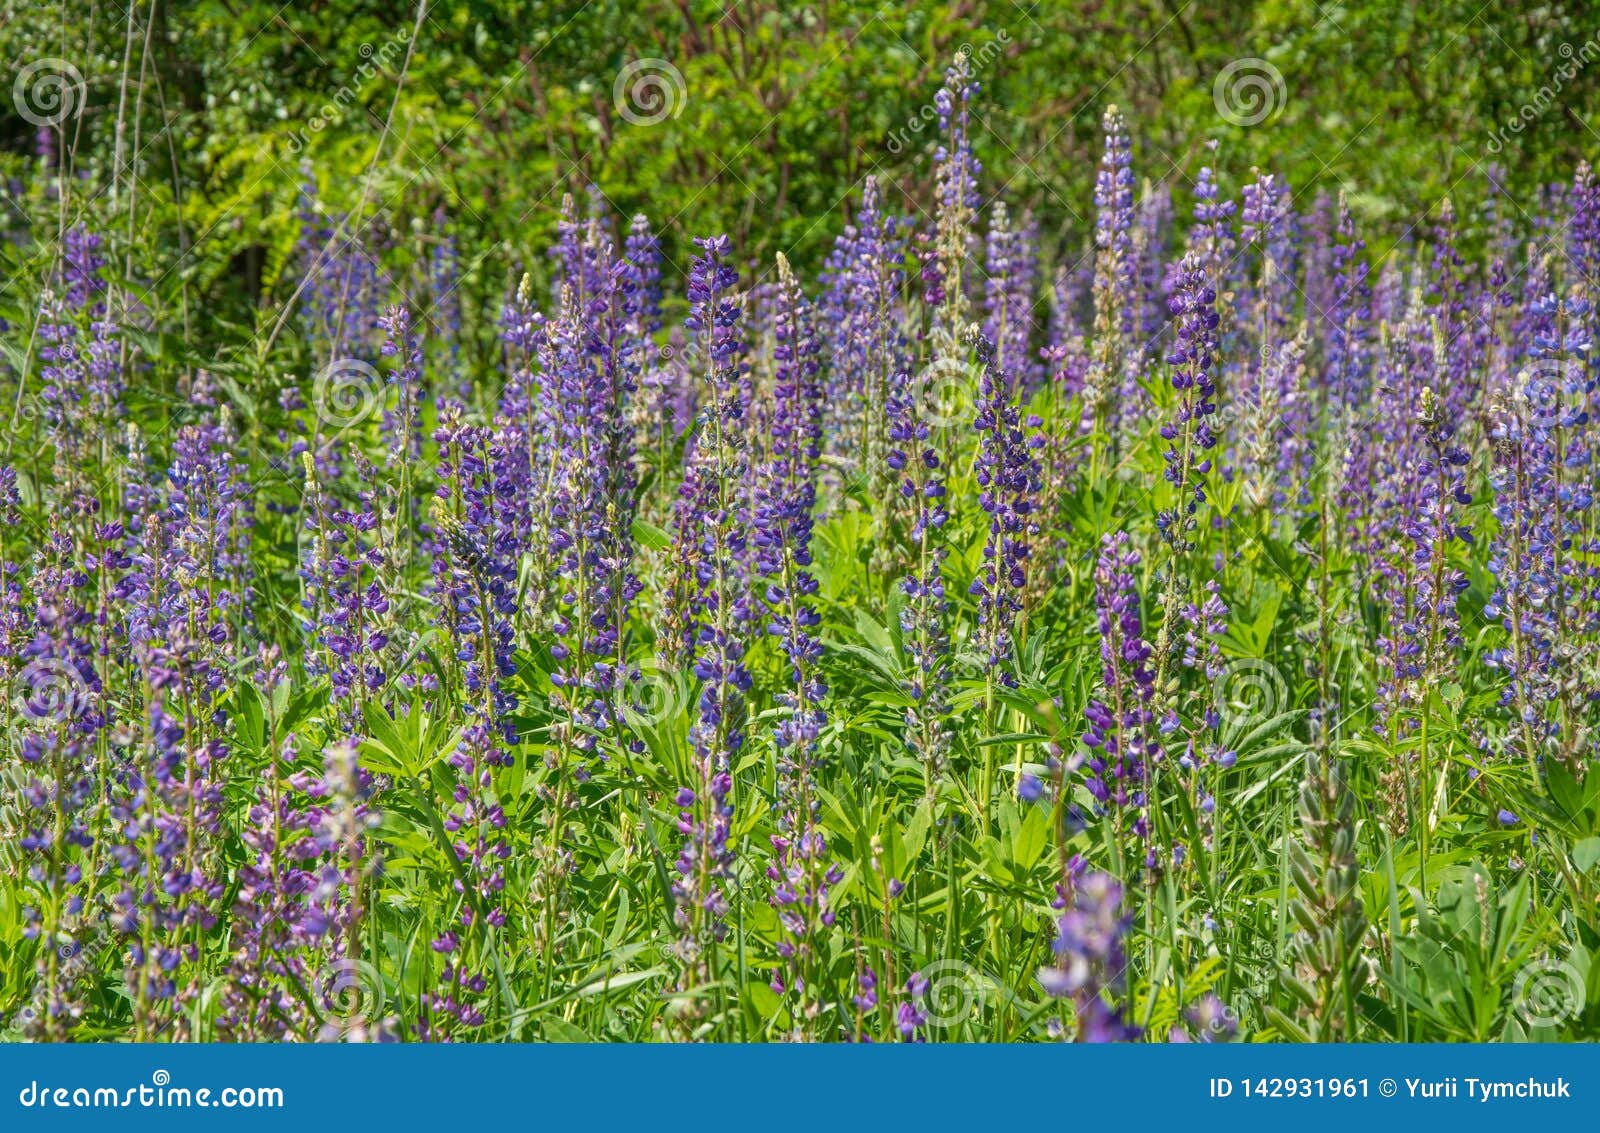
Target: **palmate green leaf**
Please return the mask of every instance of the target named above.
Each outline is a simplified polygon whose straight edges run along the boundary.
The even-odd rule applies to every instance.
[[[836,825],[842,837],[849,841],[859,843],[863,833],[863,816],[860,810],[852,800],[837,795],[825,788],[818,786],[816,792],[828,809],[834,820],[830,825]]]
[[[280,685],[282,700],[280,709],[277,704],[279,695],[275,690],[273,718],[274,731],[280,735],[292,734],[306,721],[326,707],[331,689],[325,680],[319,680],[291,692],[287,686]]]
[[[891,693],[899,695],[903,674],[902,666],[897,654],[881,646],[857,644],[828,638],[824,640],[825,649],[831,653],[857,658],[867,663],[869,671],[865,673],[857,671],[852,674],[854,679],[881,693]]]
[[[424,702],[414,701],[398,716],[392,716],[385,706],[370,702],[366,705],[364,717],[371,735],[362,742],[362,752],[367,758],[370,769],[412,780],[426,776],[432,768],[454,750],[459,740],[459,731],[452,729],[447,719],[429,718]]]

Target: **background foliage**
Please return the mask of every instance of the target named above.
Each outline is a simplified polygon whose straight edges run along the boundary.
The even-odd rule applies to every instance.
[[[476,270],[478,300],[494,304],[517,263],[541,268],[563,191],[597,183],[621,216],[647,208],[681,268],[689,232],[728,231],[740,253],[766,263],[780,249],[799,264],[816,266],[869,172],[896,187],[907,209],[928,209],[930,137],[906,134],[960,44],[972,45],[985,91],[973,140],[991,193],[1035,212],[1048,247],[1073,258],[1086,246],[1099,112],[1114,101],[1129,115],[1139,174],[1187,189],[1215,139],[1218,167],[1238,181],[1255,165],[1286,177],[1300,198],[1346,190],[1375,250],[1404,233],[1445,195],[1481,196],[1491,131],[1547,86],[1562,53],[1600,35],[1600,17],[1584,2],[1519,5],[1272,2],[915,3],[483,2],[428,4],[398,92],[402,55],[357,81],[368,54],[418,25],[414,3],[141,2],[36,4],[7,0],[0,23],[0,57],[23,62],[47,51],[73,62],[85,77],[87,102],[73,129],[72,166],[87,189],[68,211],[119,212],[146,251],[150,303],[186,306],[192,318],[243,321],[289,297],[279,272],[295,230],[292,206],[304,158],[318,168],[330,206],[352,208],[358,199],[398,235],[427,234],[441,206]],[[1596,84],[1580,74],[1497,158],[1519,199],[1566,175],[1597,125]],[[1283,110],[1257,126],[1232,126],[1217,114],[1212,84],[1233,59],[1264,58],[1284,76]],[[618,116],[612,84],[626,62],[665,58],[683,75],[682,111],[658,125],[636,126]],[[34,128],[0,103],[0,153],[13,176],[35,159]],[[115,151],[119,112],[141,198],[114,210],[104,190]]]

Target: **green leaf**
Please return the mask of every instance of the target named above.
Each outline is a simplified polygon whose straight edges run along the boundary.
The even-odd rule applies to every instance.
[[[248,755],[257,756],[263,753],[266,745],[265,714],[263,699],[259,691],[253,683],[245,680],[239,683],[235,695],[236,706],[234,720],[236,740]]]
[[[1049,830],[1044,808],[1040,806],[1030,806],[1013,834],[1012,860],[1024,870],[1031,868],[1039,859],[1048,844]]]
[[[541,1016],[538,1021],[540,1037],[543,1041],[550,1043],[577,1044],[594,1043],[596,1040],[583,1030],[556,1016]]]
[[[670,534],[665,530],[649,523],[642,519],[635,519],[632,524],[631,531],[636,542],[647,550],[656,551],[662,550],[670,546],[671,540]]]

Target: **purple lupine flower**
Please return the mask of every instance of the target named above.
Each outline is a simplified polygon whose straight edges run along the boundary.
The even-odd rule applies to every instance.
[[[1453,545],[1472,540],[1461,513],[1471,499],[1464,486],[1468,454],[1453,442],[1454,426],[1447,418],[1437,389],[1447,368],[1442,330],[1435,323],[1425,351],[1420,340],[1426,332],[1418,293],[1406,323],[1391,341],[1384,364],[1391,377],[1382,401],[1384,445],[1379,464],[1376,536],[1378,543],[1377,567],[1388,616],[1377,643],[1382,656],[1377,685],[1378,727],[1394,745],[1416,728],[1427,708],[1428,688],[1452,679],[1461,632],[1456,602],[1467,581],[1453,562]],[[1432,376],[1422,378],[1420,358],[1433,362]]]
[[[1016,381],[1024,391],[1033,387],[1032,377],[1037,367],[1031,348],[1034,275],[1037,267],[1026,219],[1021,229],[1013,229],[1004,202],[996,201],[992,207],[986,248],[985,311],[984,335],[994,346],[998,373],[1008,380]]]
[[[1422,671],[1416,662],[1418,624],[1410,618],[1415,598],[1415,569],[1407,517],[1415,513],[1421,432],[1413,427],[1422,384],[1413,352],[1422,314],[1420,295],[1415,295],[1405,323],[1391,333],[1380,352],[1375,375],[1377,422],[1366,442],[1372,497],[1371,514],[1364,532],[1365,548],[1375,565],[1381,600],[1386,608],[1385,631],[1376,638],[1381,660],[1376,683],[1378,731],[1392,730],[1396,739],[1410,727],[1402,709],[1421,691],[1417,683]]]
[[[549,251],[555,266],[555,276],[552,286],[556,294],[570,292],[569,309],[577,311],[589,310],[591,301],[605,293],[611,268],[608,252],[612,244],[603,238],[598,220],[582,220],[578,217],[574,197],[564,193],[557,223],[557,240]]]
[[[669,363],[671,352],[657,346],[656,338],[662,328],[661,248],[647,218],[641,213],[633,218],[619,268],[625,299],[623,312],[630,359],[637,374],[638,395],[629,410],[636,443],[648,453],[657,490],[664,490],[669,478],[665,466],[671,442],[679,433],[673,426],[673,374]]]
[[[1093,353],[1083,389],[1084,432],[1095,432],[1097,451],[1103,426],[1115,395],[1124,387],[1124,374],[1134,333],[1136,273],[1137,269],[1132,233],[1134,200],[1131,145],[1123,117],[1115,105],[1109,105],[1103,116],[1104,147],[1095,184],[1096,222],[1095,245]]]
[[[300,569],[308,618],[307,672],[328,676],[342,725],[352,733],[362,728],[366,704],[387,685],[388,676],[385,656],[389,641],[388,599],[380,580],[386,556],[375,538],[379,523],[372,490],[361,490],[356,508],[345,508],[318,480],[314,461],[304,454],[307,545]]]
[[[1270,470],[1275,464],[1277,420],[1284,407],[1283,379],[1297,371],[1284,365],[1284,342],[1289,338],[1290,304],[1295,288],[1291,198],[1286,185],[1278,177],[1255,170],[1255,179],[1242,189],[1240,254],[1230,261],[1226,282],[1243,297],[1238,301],[1239,317],[1234,327],[1245,350],[1237,391],[1229,391],[1244,473],[1253,484],[1258,504],[1276,489]]]
[[[1087,791],[1112,814],[1120,834],[1126,813],[1137,812],[1129,827],[1134,835],[1148,843],[1151,832],[1145,783],[1151,765],[1163,757],[1154,730],[1151,706],[1156,690],[1151,648],[1144,640],[1140,598],[1134,574],[1140,563],[1139,553],[1130,547],[1126,532],[1104,535],[1095,575],[1104,687],[1100,695],[1090,701],[1085,713],[1088,725],[1082,740],[1090,752],[1085,763]],[[1153,865],[1152,849],[1146,853],[1146,863]]]
[[[121,885],[111,898],[114,926],[128,937],[127,979],[137,1034],[148,1038],[178,1020],[202,991],[204,933],[217,923],[226,876],[219,852],[228,746],[223,705],[240,659],[237,648],[251,594],[251,498],[226,409],[219,423],[185,426],[175,438],[164,493],[129,494],[130,516],[138,530],[122,595],[127,603],[126,633],[141,684],[148,690],[146,735],[138,743],[129,774],[119,778],[110,808],[115,830],[108,848]]]
[[[1444,413],[1454,421],[1465,424],[1475,420],[1482,407],[1477,401],[1483,387],[1474,371],[1477,354],[1471,348],[1471,297],[1463,259],[1457,249],[1457,224],[1453,205],[1448,197],[1441,202],[1439,218],[1432,235],[1433,260],[1428,273],[1425,295],[1429,303],[1431,319],[1439,326],[1437,337],[1443,348],[1443,357],[1436,361],[1424,354],[1424,365],[1438,368],[1445,377],[1438,392]]]
[[[1084,340],[1079,307],[1081,297],[1076,294],[1074,284],[1074,272],[1068,264],[1057,264],[1052,276],[1048,295],[1050,307],[1047,323],[1047,344],[1039,353],[1046,366],[1047,378],[1058,385],[1061,381],[1062,362],[1074,351],[1074,345],[1081,352]]]
[[[1474,542],[1463,511],[1473,502],[1466,483],[1470,455],[1456,442],[1456,424],[1447,414],[1444,396],[1430,387],[1422,389],[1418,417],[1423,443],[1423,458],[1418,467],[1418,565],[1427,567],[1417,583],[1418,611],[1432,618],[1429,671],[1437,682],[1452,676],[1451,652],[1460,644],[1460,623],[1456,600],[1469,584],[1465,575],[1454,562],[1451,547]],[[1435,323],[1434,349],[1436,358],[1446,353],[1441,327]],[[1447,364],[1439,364],[1440,371],[1448,370]]]
[[[1293,224],[1292,195],[1287,184],[1279,176],[1257,172],[1255,180],[1243,188],[1240,215],[1241,229],[1240,242],[1256,264],[1256,274],[1250,284],[1253,294],[1245,306],[1250,311],[1258,346],[1277,340],[1279,329],[1287,322],[1297,274],[1297,261],[1292,229]]]
[[[24,664],[23,649],[31,627],[31,617],[24,604],[22,563],[23,549],[13,545],[11,536],[23,521],[22,498],[15,469],[8,465],[0,465],[0,688],[11,689]],[[10,697],[0,698],[0,759],[11,760],[14,731],[12,721],[13,704]]]
[[[590,341],[600,371],[599,392],[604,411],[591,425],[596,428],[608,517],[607,568],[618,584],[609,588],[620,633],[626,608],[641,588],[628,569],[634,552],[633,527],[641,506],[636,431],[633,419],[646,368],[653,362],[654,346],[648,329],[659,301],[637,294],[641,272],[629,259],[613,260],[607,252],[611,266],[604,307],[596,303],[596,331]]]
[[[812,632],[821,620],[808,600],[818,587],[810,574],[812,521],[820,447],[822,402],[820,343],[812,311],[786,259],[780,254],[774,332],[774,399],[770,456],[758,471],[752,534],[757,572],[765,580],[766,632],[777,639],[789,665],[789,684],[774,698],[783,713],[773,729],[779,770],[777,832],[770,837],[775,855],[766,873],[774,888],[770,898],[786,936],[777,949],[800,1005],[794,1018],[809,1021],[818,1001],[822,937],[836,917],[829,903],[829,889],[844,878],[839,865],[830,862],[825,836],[818,825],[821,801],[813,791],[816,746],[827,717],[821,706],[827,690],[818,668],[823,648]]]
[[[656,362],[653,337],[661,324],[659,284],[659,251],[647,225],[636,218],[624,259],[613,259],[607,245],[601,253],[611,265],[603,296],[592,304],[594,329],[587,348],[595,367],[593,407],[584,426],[595,438],[589,446],[598,465],[600,494],[589,502],[592,593],[597,611],[589,617],[594,634],[595,663],[590,682],[597,693],[594,703],[595,728],[613,723],[631,671],[627,665],[627,614],[643,588],[634,569],[634,523],[641,505],[638,479],[637,406],[645,377]]]
[[[251,535],[254,522],[252,490],[227,408],[222,409],[218,422],[183,427],[175,437],[167,476],[166,525],[172,544],[167,566],[175,573],[182,593],[169,598],[167,617],[187,623],[191,635],[208,642],[212,649],[203,666],[203,685],[210,696],[220,696],[229,674],[241,659],[235,651],[252,599]]]
[[[919,972],[915,972],[905,981],[904,996],[896,1005],[894,1020],[896,1028],[903,1042],[926,1042],[923,1030],[928,1025],[928,1017],[922,1006],[926,999],[930,984],[927,978]]]
[[[629,418],[649,313],[635,307],[634,274],[619,264],[597,286],[585,311],[572,308],[576,295],[564,288],[560,314],[546,327],[546,413],[556,466],[550,508],[550,547],[556,593],[553,603],[553,703],[562,713],[556,729],[555,786],[548,791],[552,805],[550,854],[559,874],[565,870],[564,817],[576,800],[569,798],[570,779],[583,780],[590,771],[581,761],[597,750],[597,740],[612,724],[625,676],[626,646],[623,637],[628,609],[640,586],[630,568],[634,508],[633,427]],[[558,890],[550,890],[547,907],[553,913]],[[600,248],[599,257],[609,262],[609,249]],[[597,227],[592,238],[604,243]]]
[[[1185,1010],[1184,1017],[1192,1032],[1179,1025],[1173,1025],[1168,1041],[1178,1043],[1186,1043],[1196,1041],[1202,1043],[1229,1043],[1238,1035],[1239,1025],[1238,1016],[1213,992],[1208,992],[1197,1002]]]
[[[408,309],[398,305],[390,308],[378,321],[385,335],[381,351],[383,356],[397,359],[397,367],[391,377],[391,384],[395,391],[394,406],[384,405],[381,421],[381,431],[385,445],[386,463],[391,467],[412,465],[421,458],[422,444],[420,418],[423,389],[423,352]]]
[[[552,477],[550,551],[556,593],[553,602],[553,701],[564,714],[559,730],[558,782],[554,798],[557,814],[566,808],[567,775],[584,771],[574,760],[595,749],[596,733],[607,725],[604,692],[596,687],[597,668],[613,656],[618,628],[611,622],[612,608],[607,598],[616,537],[610,526],[615,519],[615,505],[608,510],[605,458],[600,436],[607,415],[614,411],[601,384],[604,373],[588,352],[588,337],[575,316],[562,315],[546,328],[551,364],[545,376],[556,468]]]
[[[1405,307],[1408,300],[1407,283],[1400,264],[1412,255],[1409,241],[1403,241],[1384,261],[1372,290],[1371,314],[1375,322],[1395,324],[1405,315]]]
[[[97,736],[105,724],[89,632],[94,618],[84,599],[91,580],[78,566],[76,548],[59,515],[54,515],[31,582],[32,617],[29,637],[21,652],[22,668],[15,681],[14,738],[22,775],[19,851],[23,870],[21,895],[22,936],[40,942],[32,1033],[50,1040],[61,1040],[75,1025],[83,1012],[83,965],[68,962],[78,955],[91,927],[84,900],[89,888],[84,867],[94,838],[95,783],[91,763]]]
[[[1209,850],[1212,845],[1217,784],[1222,774],[1237,763],[1237,753],[1223,744],[1219,736],[1223,721],[1215,702],[1216,683],[1226,671],[1219,641],[1228,632],[1229,607],[1222,597],[1220,580],[1212,577],[1204,588],[1204,600],[1184,602],[1179,612],[1183,628],[1181,668],[1196,675],[1179,706],[1187,734],[1184,749],[1175,762],[1186,783],[1202,844]],[[1171,855],[1176,865],[1184,851],[1182,844],[1174,844]]]
[[[944,529],[949,518],[945,463],[933,425],[913,398],[909,383],[901,380],[889,400],[889,439],[888,466],[899,478],[897,494],[909,517],[908,540],[915,550],[911,571],[900,580],[906,600],[899,613],[902,641],[909,667],[904,690],[911,701],[904,714],[907,746],[921,759],[930,777],[939,774],[951,740],[947,694],[950,647],[947,595],[942,567],[949,551]]]
[[[1206,477],[1211,470],[1211,459],[1207,454],[1218,443],[1210,419],[1217,412],[1215,378],[1212,371],[1217,345],[1216,295],[1193,252],[1186,255],[1171,292],[1170,307],[1176,321],[1175,337],[1167,358],[1170,367],[1170,382],[1178,397],[1174,420],[1161,426],[1161,435],[1167,441],[1165,478],[1173,487],[1174,503],[1157,514],[1157,527],[1163,539],[1180,555],[1192,549],[1198,506],[1206,502]]]
[[[1234,253],[1235,245],[1231,223],[1238,204],[1231,199],[1223,198],[1213,169],[1208,164],[1199,171],[1195,184],[1194,222],[1189,233],[1187,250],[1197,256],[1213,288],[1219,290]]]
[[[859,464],[874,499],[887,490],[888,404],[892,382],[908,367],[908,344],[901,328],[904,244],[896,219],[885,214],[877,178],[868,176],[855,220],[838,238],[828,264],[823,324],[830,336],[831,367],[825,431],[835,449]]]
[[[557,554],[554,515],[557,477],[562,473],[563,420],[570,409],[558,402],[559,381],[553,377],[562,364],[555,356],[556,345],[550,338],[547,318],[529,317],[525,278],[514,312],[509,310],[506,323],[509,344],[524,353],[531,347],[544,381],[527,374],[520,394],[527,402],[516,428],[530,461],[524,478],[517,458],[519,484],[507,484],[510,497],[519,501],[532,537],[533,573],[529,588],[534,597],[523,617],[535,626],[551,614],[548,608]],[[597,216],[580,222],[570,193],[563,198],[556,242],[549,251],[556,264],[557,318],[576,320],[588,349],[624,409],[637,382],[637,366],[643,362],[623,326],[625,292],[618,292],[616,277],[626,272],[614,261],[612,241]],[[605,426],[606,448],[627,450],[605,466],[618,479],[615,485],[616,504],[623,509],[615,529],[627,540],[634,504],[631,434],[618,419]],[[596,461],[607,459],[597,450]]]
[[[1090,354],[1084,335],[1075,334],[1057,339],[1040,352],[1048,371],[1047,402],[1050,411],[1045,414],[1044,429],[1046,440],[1043,457],[1047,481],[1057,482],[1060,488],[1052,494],[1058,495],[1067,490],[1067,484],[1081,459],[1080,447],[1071,443],[1078,432],[1078,424],[1070,420],[1067,408],[1074,398],[1080,397],[1091,366]]]
[[[1091,1043],[1127,1042],[1139,1038],[1139,1028],[1127,1022],[1115,1000],[1124,991],[1126,962],[1122,942],[1132,919],[1121,913],[1122,887],[1111,875],[1094,870],[1076,879],[1058,925],[1058,934],[1053,944],[1056,963],[1040,970],[1039,981],[1048,995],[1071,1000],[1074,1008],[1074,1033],[1077,1041]]]
[[[199,737],[187,737],[182,722],[183,678],[152,664],[148,671],[153,690],[148,716],[148,735],[122,796],[110,808],[114,832],[109,850],[121,883],[111,897],[112,925],[128,937],[127,982],[134,1004],[136,1034],[153,1036],[201,992],[197,970],[182,987],[176,977],[185,961],[199,967],[199,934],[215,926],[224,879],[214,850],[221,827],[222,774],[218,763],[227,752],[220,739],[198,744]]]
[[[511,511],[506,505],[504,485],[511,436],[505,431],[460,424],[458,407],[447,406],[435,436],[440,446],[440,482],[436,490],[435,520],[441,536],[436,569],[441,581],[442,625],[452,636],[453,655],[461,662],[460,683],[465,708],[484,725],[484,738],[511,743],[515,736],[507,717],[516,704],[506,682],[514,671],[513,661],[517,545]],[[494,752],[496,765],[505,757]]]
[[[367,357],[376,346],[382,285],[381,272],[376,256],[358,232],[352,231],[351,217],[329,215],[321,199],[309,162],[302,163],[303,180],[300,188],[298,256],[304,273],[301,289],[303,316],[319,365],[328,366],[347,356]]]
[[[463,878],[456,884],[463,901],[457,928],[441,932],[431,943],[432,951],[445,958],[433,990],[424,995],[420,1037],[437,1042],[484,1023],[480,997],[485,992],[492,936],[506,922],[502,899],[510,847],[503,832],[508,820],[497,793],[495,773],[513,762],[507,746],[517,738],[510,714],[517,704],[511,689],[519,543],[510,490],[515,481],[521,436],[509,427],[494,431],[463,423],[459,404],[445,403],[434,435],[440,449],[435,504],[434,582],[440,602],[439,625],[458,664],[450,682],[469,719],[449,760],[456,779],[443,825]]]
[[[325,748],[320,777],[307,781],[307,793],[317,801],[308,821],[308,849],[315,847],[314,885],[307,897],[312,920],[328,925],[322,955],[326,958],[313,986],[323,1019],[315,1034],[317,1041],[380,1042],[395,1040],[395,1019],[370,1017],[364,993],[351,985],[359,979],[366,911],[363,901],[364,880],[376,865],[366,835],[380,820],[370,801],[373,777],[360,765],[356,743],[344,740]]]
[[[551,424],[545,412],[540,377],[552,364],[545,316],[532,307],[529,276],[524,274],[516,291],[502,308],[501,333],[507,376],[499,402],[497,421],[507,435],[508,447],[498,489],[507,502],[511,528],[520,555],[531,558],[534,572],[527,600],[518,619],[518,628],[526,632],[542,626],[546,610],[551,496],[545,489],[554,466]],[[435,547],[435,589],[442,588],[444,560]],[[460,402],[451,401],[451,432],[461,426]]]
[[[1589,341],[1600,333],[1600,319],[1596,315],[1595,304],[1600,303],[1600,186],[1588,161],[1580,159],[1567,195],[1568,213],[1567,222],[1568,260],[1573,269],[1574,282],[1582,286],[1584,297],[1590,305],[1587,313],[1585,329]]]
[[[1506,676],[1503,704],[1512,711],[1518,740],[1531,763],[1549,752],[1578,766],[1582,727],[1575,724],[1597,695],[1580,657],[1591,651],[1600,626],[1592,568],[1584,564],[1585,549],[1596,545],[1586,533],[1594,506],[1592,481],[1586,476],[1595,452],[1592,400],[1596,383],[1589,357],[1588,300],[1577,298],[1563,302],[1550,295],[1536,302],[1527,324],[1534,332],[1530,359],[1513,388],[1496,395],[1494,437],[1496,461],[1491,477],[1497,526],[1488,564],[1497,584],[1484,613],[1501,621],[1510,638],[1485,658]]]
[[[956,356],[960,350],[959,339],[967,324],[966,267],[974,217],[981,201],[976,184],[982,169],[970,146],[970,102],[980,86],[972,77],[970,58],[966,52],[958,52],[934,101],[943,140],[934,157],[936,172],[936,226],[932,248],[925,252],[923,276],[925,302],[933,312],[933,354],[936,359]]]
[[[1276,440],[1277,454],[1273,464],[1279,483],[1272,496],[1274,504],[1281,506],[1288,517],[1303,514],[1312,501],[1312,482],[1315,475],[1317,410],[1306,355],[1309,348],[1307,323],[1302,322],[1298,333],[1281,344],[1263,375],[1263,388],[1273,390],[1271,398],[1275,410],[1268,434]]]
[[[684,641],[692,644],[693,670],[701,685],[693,729],[695,784],[680,791],[680,831],[685,837],[673,886],[686,973],[707,971],[709,948],[726,933],[723,919],[730,906],[724,889],[735,859],[729,842],[733,761],[743,746],[744,697],[751,683],[744,661],[751,610],[749,583],[742,571],[748,521],[739,498],[747,467],[744,424],[747,405],[739,304],[732,294],[738,275],[726,262],[730,242],[725,236],[696,240],[702,253],[690,267],[688,329],[693,357],[704,367],[708,396],[680,496],[675,543],[683,568],[690,572]]]
[[[1367,282],[1368,266],[1364,258],[1365,244],[1358,234],[1345,197],[1341,191],[1338,206],[1338,217],[1334,243],[1330,253],[1330,269],[1334,277],[1326,352],[1327,381],[1332,399],[1348,414],[1365,405],[1368,394],[1366,378],[1367,353],[1364,332],[1367,325],[1370,290]]]
[[[298,769],[293,737],[269,757],[240,835],[251,856],[239,868],[232,937],[234,946],[217,1025],[219,1033],[237,1042],[292,1038],[322,1041],[382,1041],[391,1036],[392,1020],[370,1019],[364,1013],[363,993],[352,987],[360,975],[363,877],[375,867],[365,835],[378,819],[370,804],[371,778],[359,765],[353,743],[335,742],[324,753],[319,767]]]
[[[878,979],[876,971],[869,965],[862,965],[857,973],[857,992],[851,999],[856,1011],[857,1020],[852,1039],[857,1042],[872,1042],[866,1019],[876,1014],[879,1008]]]
[[[310,984],[324,928],[307,910],[307,896],[315,885],[300,851],[311,803],[289,783],[293,754],[292,740],[280,751],[268,752],[269,761],[253,791],[240,834],[247,856],[237,869],[237,885],[232,912],[237,928],[217,1025],[218,1034],[235,1041],[279,1040],[302,1029],[308,1010],[297,990]]]
[[[1027,582],[1027,565],[1032,539],[1040,529],[1034,512],[1040,487],[1040,466],[1023,433],[1016,406],[1008,392],[1009,382],[997,366],[993,346],[980,335],[975,345],[980,372],[979,400],[973,426],[979,435],[979,450],[973,466],[981,506],[990,518],[983,554],[983,566],[968,591],[978,598],[979,642],[990,675],[1009,687],[1014,685],[1012,632],[1023,607],[1022,598]]]
[[[1078,481],[1086,449],[1078,441],[1080,425],[1069,409],[1080,396],[1091,365],[1089,349],[1074,312],[1072,272],[1063,264],[1055,274],[1048,345],[1040,351],[1045,377],[1040,425],[1035,435],[1041,480],[1038,509],[1041,529],[1054,533],[1045,549],[1051,558],[1030,574],[1030,601],[1041,601],[1052,580],[1060,576],[1061,555],[1067,552],[1066,532],[1072,523],[1065,513]]]
[[[480,719],[468,725],[449,761],[459,779],[453,794],[454,806],[443,825],[452,838],[451,851],[467,876],[467,887],[457,889],[464,896],[458,930],[445,930],[429,942],[431,950],[445,958],[433,990],[422,994],[419,1036],[428,1042],[448,1042],[454,1034],[484,1025],[482,998],[487,988],[491,946],[484,937],[507,922],[500,895],[506,886],[506,859],[510,857],[510,845],[506,841],[506,813],[490,792],[495,767],[506,767],[511,758],[499,749],[501,742]]]
[[[116,325],[108,315],[99,235],[79,225],[64,233],[58,295],[53,289],[45,293],[39,324],[42,417],[46,436],[52,445],[59,482],[67,486],[81,482],[86,466],[106,456],[105,448],[117,436],[122,410],[121,346]]]

